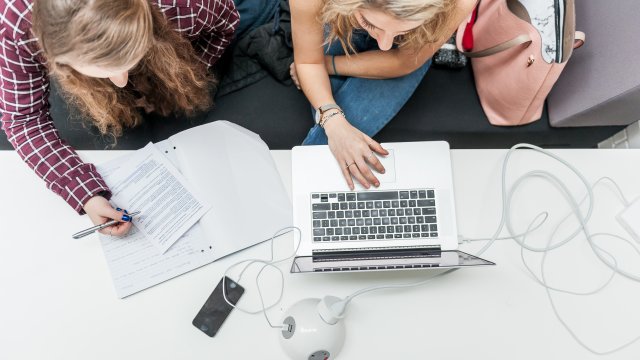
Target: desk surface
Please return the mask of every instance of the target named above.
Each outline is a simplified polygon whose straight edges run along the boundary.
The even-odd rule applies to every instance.
[[[190,323],[228,265],[248,257],[267,257],[268,247],[260,245],[198,269],[123,300],[116,297],[97,236],[74,241],[69,235],[90,224],[88,218],[77,216],[25,166],[14,152],[0,152],[0,239],[0,359],[167,359],[192,358],[248,359],[252,358],[283,359],[276,332],[267,327],[263,317],[234,312],[213,340],[196,330]],[[555,318],[545,291],[533,281],[520,260],[520,247],[510,240],[497,243],[483,255],[499,265],[489,268],[465,269],[440,278],[426,286],[403,290],[386,290],[356,298],[347,312],[347,341],[339,359],[464,359],[602,359],[581,348]],[[553,294],[557,307],[578,336],[598,350],[607,350],[640,335],[640,285],[617,276],[603,293],[588,297]],[[499,221],[499,179],[504,150],[452,150],[459,232],[467,237],[484,237],[492,235]],[[410,282],[433,275],[430,271],[407,271],[399,272],[348,274],[285,274],[286,287],[283,301],[268,313],[271,319],[279,320],[285,308],[304,297],[345,296],[358,289],[376,284]],[[602,176],[614,177],[630,200],[640,196],[640,150],[559,150],[555,152],[577,166],[592,183]],[[583,238],[548,256],[547,275],[553,285],[584,292],[605,281],[609,272],[596,261]],[[540,180],[531,180],[514,196],[514,210],[523,216],[514,220],[518,229],[524,229],[533,215],[544,209],[550,211],[553,225],[569,211],[556,190]],[[608,185],[596,188],[596,209],[589,225],[592,232],[608,231],[629,237],[613,218],[623,207]],[[537,155],[522,152],[513,157],[512,175],[536,168],[555,169],[576,194],[584,194],[577,180],[553,163]],[[272,152],[285,183],[290,190],[290,151]],[[610,245],[628,258],[621,265],[640,274],[640,262],[623,246]],[[84,159],[98,163],[118,156],[122,152],[81,152]],[[606,359],[632,359],[640,353],[640,343],[636,344]],[[247,281],[244,306],[258,306],[255,292]],[[553,226],[544,227],[531,241],[541,245]],[[541,256],[527,253],[526,257],[535,269]],[[473,253],[482,243],[465,244],[460,249]],[[283,253],[290,249],[284,243],[279,250]],[[603,245],[613,241],[602,238]]]

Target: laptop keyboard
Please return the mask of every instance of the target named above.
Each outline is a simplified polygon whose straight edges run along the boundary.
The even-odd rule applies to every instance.
[[[317,242],[406,239],[437,238],[438,234],[436,207],[436,195],[434,189],[413,189],[409,190],[345,192],[311,193],[313,240]]]

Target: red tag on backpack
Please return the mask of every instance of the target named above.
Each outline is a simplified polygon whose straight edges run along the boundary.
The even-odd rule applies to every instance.
[[[478,11],[478,5],[472,13],[470,19],[465,28],[462,41],[462,46],[465,51],[469,51],[473,50],[474,45],[473,30],[473,26],[476,22]]]

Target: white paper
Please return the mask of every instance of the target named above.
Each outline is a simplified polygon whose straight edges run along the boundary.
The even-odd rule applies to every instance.
[[[190,185],[168,160],[150,143],[144,148],[124,157],[117,159],[99,167],[105,181],[112,191],[112,201],[121,207],[133,211],[141,211],[140,215],[134,218],[133,223],[147,239],[162,253],[166,251],[183,235],[209,210],[210,206],[196,198]]]
[[[160,254],[155,247],[141,232],[134,228],[127,236],[121,238],[100,235],[100,239],[118,298],[123,298],[140,291],[202,266],[211,262],[212,250],[202,234],[202,229],[196,225],[181,238],[164,254]]]

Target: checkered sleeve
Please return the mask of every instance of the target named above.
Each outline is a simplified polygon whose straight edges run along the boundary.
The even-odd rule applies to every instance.
[[[227,46],[231,43],[235,31],[239,23],[239,15],[232,0],[201,0],[202,3],[198,12],[196,21],[202,24],[202,31],[198,39],[194,44],[196,50],[200,52],[202,61],[209,66],[213,66],[222,55]]]
[[[93,196],[99,193],[108,198],[111,193],[93,164],[84,163],[77,154],[59,135],[50,116],[48,99],[49,91],[49,82],[46,68],[37,58],[38,53],[30,50],[35,43],[35,39],[14,39],[4,30],[0,36],[0,89],[1,93],[0,106],[2,128],[18,154],[46,183],[48,188],[60,196],[80,214],[84,213],[82,206]]]

